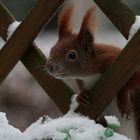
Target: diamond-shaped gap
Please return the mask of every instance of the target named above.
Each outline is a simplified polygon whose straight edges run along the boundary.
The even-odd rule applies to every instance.
[[[0,87],[0,112],[6,112],[9,122],[14,126],[23,130],[32,123],[36,121],[39,117],[44,115],[45,114],[50,116],[53,118],[57,117],[61,115],[60,111],[50,98],[49,98],[45,92],[34,79],[23,65],[19,62],[6,79],[2,84]]]

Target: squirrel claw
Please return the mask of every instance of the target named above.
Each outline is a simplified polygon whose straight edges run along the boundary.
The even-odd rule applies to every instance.
[[[118,104],[118,107],[122,117],[125,117],[127,119],[131,119],[131,105],[129,104]]]
[[[84,91],[78,95],[77,100],[80,104],[88,108],[90,108],[91,104],[91,99],[90,101],[89,93],[86,91]]]
[[[125,111],[119,111],[121,112],[121,116],[129,120],[130,118],[131,120],[131,111],[129,110]]]
[[[126,113],[128,114],[124,113],[126,114],[122,114],[122,118],[123,117],[129,120],[131,119],[131,113]]]

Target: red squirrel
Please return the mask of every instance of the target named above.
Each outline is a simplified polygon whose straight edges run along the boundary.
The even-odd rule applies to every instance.
[[[59,16],[58,24],[59,34],[59,38],[57,42],[53,47],[50,53],[50,56],[47,63],[47,68],[49,73],[55,77],[61,79],[75,79],[80,89],[81,93],[78,95],[77,100],[80,104],[87,106],[87,107],[90,106],[90,97],[88,97],[88,92],[89,92],[85,85],[87,85],[81,81],[85,81],[85,79],[94,79],[89,81],[91,81],[91,83],[92,87],[94,84],[113,62],[120,53],[122,51],[121,49],[114,46],[103,44],[99,44],[95,42],[94,36],[92,30],[93,25],[92,27],[93,22],[92,19],[93,15],[95,12],[95,7],[90,8],[85,15],[83,19],[79,33],[73,33],[73,32],[70,25],[70,21],[72,13],[73,6],[66,6],[62,11]],[[140,69],[138,69],[132,77],[127,83],[120,91],[117,95],[117,102],[119,110],[123,116],[125,114],[128,116],[130,113],[131,108],[130,91],[136,89],[140,84]],[[140,115],[135,112],[136,116],[138,116],[136,122],[140,122],[139,116]],[[138,131],[138,136],[137,140],[140,140],[140,138],[139,134],[140,130],[136,130]],[[131,138],[136,140],[136,136],[132,136]],[[124,124],[126,125],[129,123],[127,122]],[[131,125],[127,127],[132,127]],[[129,134],[132,135],[136,135],[134,134]],[[137,128],[139,127],[137,124]],[[128,133],[130,132],[126,132],[126,134]]]

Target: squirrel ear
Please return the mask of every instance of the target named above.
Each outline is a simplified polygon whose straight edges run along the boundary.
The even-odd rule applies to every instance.
[[[94,36],[93,35],[92,30],[94,27],[93,22],[93,18],[95,10],[96,7],[94,7],[96,6],[92,7],[88,10],[83,19],[83,20],[80,31],[79,32],[77,38],[79,44],[80,42],[80,46],[85,52],[90,53],[91,53],[93,48],[92,49],[93,45],[92,44],[94,40]]]
[[[59,39],[61,39],[61,38],[71,34],[72,32],[70,25],[70,23],[72,12],[74,6],[72,4],[63,8],[59,15],[58,22],[59,35]]]

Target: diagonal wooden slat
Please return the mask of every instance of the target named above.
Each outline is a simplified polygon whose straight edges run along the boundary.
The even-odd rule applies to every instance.
[[[50,19],[53,15],[56,10],[57,9],[58,9],[63,2],[65,0],[54,0],[56,1],[48,0],[38,0],[37,2],[30,12],[25,18],[18,28],[0,51],[0,83],[3,81],[16,64],[21,58],[25,52],[32,43],[44,25],[46,25]],[[4,63],[5,62],[7,63]]]
[[[66,112],[69,108],[70,100],[71,94],[72,96],[72,91],[60,80],[58,80],[48,75],[47,70],[42,70],[42,69],[46,64],[46,60],[47,60],[44,55],[35,45],[31,45],[22,58],[21,61],[24,65],[34,77],[39,83],[41,86],[46,92],[58,107],[63,113],[67,113]],[[6,7],[0,1],[0,13],[1,11],[0,18],[0,34],[5,41],[7,37],[7,29],[10,24],[15,21],[14,17],[10,13]],[[60,98],[60,96],[62,97],[64,98]]]
[[[96,119],[101,112],[103,112],[106,107],[107,107],[114,97],[125,84],[131,77],[134,73],[140,64],[140,37],[140,29],[131,40],[128,43],[124,49],[114,62],[103,75],[101,78],[95,85],[92,89],[91,92],[93,99],[93,103],[91,108],[87,111],[87,109],[83,107],[80,107],[76,110],[81,112],[86,115],[88,114],[90,117]],[[129,30],[134,22],[135,20],[135,14],[119,0],[115,0],[115,2],[111,0],[105,0],[103,1],[99,0],[95,0],[99,6],[110,18],[112,22],[116,25],[123,35],[127,38],[129,34]],[[124,26],[127,26],[124,31],[123,26],[124,28]],[[124,17],[126,21],[121,19]],[[115,8],[115,10],[112,9]]]
[[[131,77],[133,75],[140,64],[140,30],[139,30],[132,40],[129,42],[125,48],[117,58],[110,68],[105,72],[101,78],[95,85],[92,89],[91,91],[92,99],[93,103],[91,108],[87,111],[87,109],[83,107],[79,108],[80,112],[84,113],[82,114],[87,114],[92,118],[97,118],[100,113],[104,111],[104,110],[112,100],[114,97],[126,83]]]

